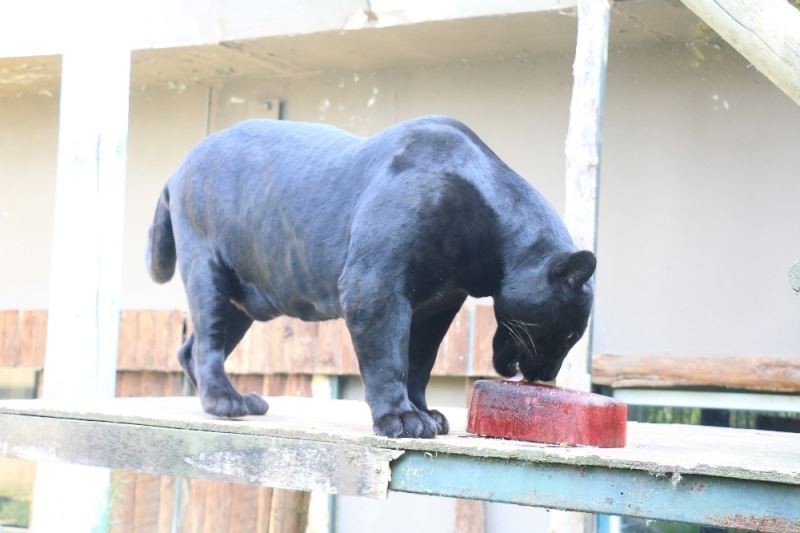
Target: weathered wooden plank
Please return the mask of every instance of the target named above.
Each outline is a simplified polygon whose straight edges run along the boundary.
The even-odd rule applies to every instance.
[[[445,336],[439,350],[435,364],[432,370],[433,375],[449,376],[454,375],[467,375],[467,368],[469,357],[470,311],[466,306],[459,311]]]
[[[2,310],[0,313],[0,360],[3,366],[19,366],[21,361],[20,344],[20,312],[15,310]]]
[[[255,323],[225,364],[228,374],[316,374],[349,375],[358,374],[359,369],[348,330],[342,320],[308,324],[292,319],[282,319],[278,322]],[[117,368],[121,371],[136,371],[181,372],[176,355],[183,340],[183,328],[192,329],[181,310],[128,310],[120,313]],[[491,306],[479,305],[474,323],[467,308],[459,313],[442,344],[433,373],[442,376],[462,376],[470,374],[469,363],[474,360],[478,365],[472,369],[473,375],[494,375],[491,363],[491,341],[495,325]],[[42,367],[46,340],[47,311],[11,311],[6,313],[15,318],[0,317],[0,347],[7,340],[14,349],[0,350],[0,364]],[[19,327],[15,322],[19,314]]]
[[[711,525],[728,525],[765,531],[795,531],[800,523],[800,508],[793,504],[800,496],[800,435],[772,432],[696,426],[629,424],[629,446],[618,449],[570,448],[465,436],[463,432],[464,410],[446,410],[454,434],[433,439],[388,439],[370,434],[368,408],[361,402],[311,400],[306,398],[270,397],[271,415],[234,421],[213,419],[201,414],[195,398],[152,399],[148,398],[116,399],[101,406],[70,406],[34,400],[0,401],[0,454],[32,459],[97,464],[210,479],[270,485],[294,484],[288,488],[346,493],[342,486],[357,487],[353,492],[384,495],[390,462],[405,450],[413,459],[392,462],[392,488],[396,490],[588,511],[693,521]],[[280,512],[259,510],[258,527],[265,527],[264,517]]]
[[[271,493],[270,511],[268,517],[268,530],[272,533],[305,533],[308,517],[310,498],[310,492],[274,488]],[[311,395],[312,376],[308,375],[288,374],[265,376],[263,382],[263,394],[268,395],[282,395],[307,397]]]
[[[152,531],[171,532],[174,506],[175,477],[169,476],[157,476],[140,472],[122,471],[114,471],[112,482],[112,532],[148,532]],[[119,371],[117,379],[117,397],[174,395],[180,393],[180,374],[174,373]]]
[[[305,533],[308,518],[309,492],[290,490],[274,490],[272,498],[271,509],[268,529],[270,533]]]
[[[344,367],[344,360],[346,356],[341,340],[342,330],[343,324],[339,321],[326,321],[319,324],[318,333],[318,340],[319,352],[318,367],[315,372],[318,374],[338,374]]]
[[[330,493],[385,498],[390,474],[389,462],[403,452],[378,448],[329,442],[299,442],[295,439],[289,439],[230,433],[194,431],[182,429],[76,420],[65,426],[63,420],[47,417],[0,416],[0,455],[11,455],[29,460],[101,466],[212,480],[246,483],[297,490],[318,490]]]
[[[134,310],[122,310],[120,316],[118,350],[117,368],[121,370],[134,370],[138,369],[136,361],[136,345],[138,341],[138,312]]]
[[[111,507],[111,514],[109,522],[109,528],[111,533],[123,533],[131,531],[134,523],[135,493],[136,481],[138,477],[138,473],[131,471],[120,471],[112,472]]]
[[[203,524],[203,531],[209,533],[216,533],[227,530],[230,523],[231,489],[234,484],[210,481],[205,481],[207,504],[197,511],[204,513]]]
[[[721,357],[699,356],[663,356],[654,354],[617,355],[611,354],[594,354],[592,379],[593,383],[618,388],[636,388],[707,387],[776,392],[800,392],[800,357],[761,357],[729,356]]]
[[[211,485],[207,480],[199,479],[193,479],[189,481],[189,491],[188,504],[184,521],[186,525],[186,531],[193,533],[205,533],[205,509],[207,505],[213,505],[213,501],[207,502],[207,494]]]
[[[682,0],[685,5],[695,13],[778,87],[798,104],[800,104],[800,11],[786,0]]]
[[[20,365],[28,367],[39,368],[43,367],[46,340],[47,322],[47,312],[42,310],[21,310],[22,320],[22,326],[20,342]]]
[[[286,397],[269,397],[270,410],[267,416],[233,420],[216,419],[203,414],[197,398],[119,398],[98,404],[36,400],[0,400],[0,421],[18,415],[29,422],[41,417],[52,417],[54,426],[71,427],[71,420],[109,422],[107,429],[130,426],[144,434],[151,430],[170,429],[193,430],[192,437],[206,439],[218,435],[230,440],[235,435],[276,438],[288,445],[288,441],[355,446],[359,449],[415,450],[432,453],[455,454],[483,458],[516,459],[530,462],[562,464],[570,466],[594,466],[642,471],[649,475],[678,473],[724,477],[800,485],[800,435],[766,431],[679,425],[628,423],[628,446],[619,449],[572,448],[468,436],[464,434],[466,409],[442,409],[450,420],[451,434],[433,439],[390,439],[372,434],[369,408],[362,402]],[[14,433],[0,430],[0,453],[11,454],[11,447],[19,438]],[[52,443],[75,440],[66,428],[59,432],[47,433]]]
[[[136,484],[141,473],[125,470],[115,470],[111,475],[111,516],[109,522],[110,533],[125,533],[133,530],[136,519]],[[117,372],[117,379],[116,390],[117,396],[139,396],[141,381],[141,375],[137,372]]]
[[[161,369],[173,371],[182,371],[176,355],[184,340],[183,336],[184,322],[184,312],[179,310],[173,310],[168,312],[166,319],[166,335],[163,336],[164,341],[164,345],[161,352],[161,359],[165,363],[161,365]]]
[[[264,531],[258,528],[258,515],[260,492],[260,487],[250,486],[238,484],[231,484],[231,498],[230,519],[226,530],[221,530],[230,533],[246,533]]]
[[[271,515],[272,495],[274,491],[273,489],[266,487],[259,487],[259,492],[257,516],[257,524],[256,531],[263,532],[268,532],[269,524],[269,520]]]
[[[133,531],[140,532],[149,532],[156,531],[158,528],[161,492],[160,493],[161,480],[161,476],[156,474],[150,474],[138,472],[136,476],[134,495]]]
[[[456,499],[455,504],[455,523],[453,533],[484,533],[485,529],[485,516],[483,502],[474,500],[460,499]]]
[[[176,480],[173,476],[160,475],[159,496],[158,523],[157,529],[158,533],[172,533],[173,518],[175,510],[175,500]]]
[[[492,364],[492,340],[497,327],[497,323],[494,315],[494,311],[492,306],[480,304],[476,304],[475,309],[474,340],[474,344],[472,360],[472,367],[470,370],[470,375],[475,376],[495,376],[497,375]]]

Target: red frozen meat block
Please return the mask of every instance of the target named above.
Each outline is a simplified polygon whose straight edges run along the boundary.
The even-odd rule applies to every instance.
[[[624,447],[626,440],[627,407],[624,403],[602,395],[565,389],[548,385],[518,381],[481,380],[475,383],[468,413],[467,431],[478,435],[536,442],[576,446],[580,445],[607,448]]]

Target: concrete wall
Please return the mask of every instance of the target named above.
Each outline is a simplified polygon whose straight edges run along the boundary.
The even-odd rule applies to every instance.
[[[800,196],[800,151],[796,150],[800,127],[800,109],[736,54],[725,52],[719,60],[708,59],[698,68],[692,68],[685,46],[660,47],[648,50],[615,50],[610,59],[600,216],[598,286],[595,351],[724,355],[737,354],[797,354],[800,350],[800,300],[788,289],[787,270],[800,255],[800,219],[797,201]]]
[[[786,271],[800,253],[796,237],[800,231],[795,201],[800,195],[799,154],[793,147],[800,125],[800,109],[731,51],[693,68],[689,51],[680,43],[647,49],[613,48],[610,53],[600,220],[595,350],[623,353],[792,354],[800,347],[800,331],[796,327],[800,303],[787,288]],[[536,185],[558,209],[563,209],[563,143],[567,119],[571,59],[566,52],[539,57],[424,67],[401,66],[366,72],[333,72],[299,80],[230,80],[213,88],[198,83],[168,87],[135,87],[132,93],[123,300],[124,307],[175,307],[184,303],[178,282],[159,287],[148,280],[142,265],[145,233],[159,189],[187,150],[209,130],[209,94],[223,95],[217,106],[240,107],[255,98],[282,98],[286,119],[325,121],[366,136],[398,121],[427,113],[446,113],[466,121],[514,168]],[[58,95],[0,99],[0,240],[2,248],[0,308],[46,307]]]

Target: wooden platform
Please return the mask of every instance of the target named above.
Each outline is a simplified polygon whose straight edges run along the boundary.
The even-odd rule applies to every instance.
[[[452,434],[434,439],[390,439],[372,435],[367,407],[359,402],[288,397],[269,398],[271,409],[267,416],[233,420],[214,419],[201,412],[198,398],[119,398],[99,405],[51,403],[41,400],[0,400],[0,454],[40,461],[57,461],[304,490],[383,498],[389,490],[489,500],[553,508],[657,518],[772,532],[800,532],[800,435],[751,430],[629,423],[629,445],[622,449],[571,448],[474,437],[463,433],[466,410],[444,410],[451,421]]]

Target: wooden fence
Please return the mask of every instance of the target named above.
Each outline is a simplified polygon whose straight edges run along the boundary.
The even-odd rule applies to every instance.
[[[140,532],[170,532],[175,524],[178,531],[197,533],[238,532],[300,533],[305,530],[309,498],[308,493],[201,480],[191,480],[124,471],[114,471],[112,486],[111,531],[115,533]],[[342,320],[316,323],[308,323],[286,318],[279,318],[267,323],[255,323],[226,363],[226,368],[238,390],[273,395],[311,396],[311,375],[355,375],[359,371],[348,331]],[[175,354],[192,329],[184,312],[175,310],[126,310],[121,313],[117,381],[117,396],[173,396],[183,394],[186,385]],[[478,305],[472,308],[466,307],[459,313],[442,344],[433,373],[437,376],[477,376],[494,375],[491,363],[491,343],[495,322],[491,306]],[[0,367],[26,367],[38,370],[39,391],[47,370],[43,368],[47,326],[47,312],[40,310],[0,310]],[[483,512],[479,503],[459,500],[456,505],[457,520]]]
[[[264,323],[255,323],[226,363],[228,374],[302,374],[355,375],[359,371],[349,334],[342,320],[310,323],[283,317]],[[126,310],[121,313],[119,341],[118,370],[140,372],[181,372],[175,354],[192,328],[183,311],[141,310]],[[491,343],[496,324],[491,306],[477,305],[463,308],[455,319],[442,344],[433,372],[436,376],[476,376],[495,375],[491,362]],[[47,312],[39,310],[0,310],[0,366],[21,366],[41,369],[43,365],[46,339]]]

